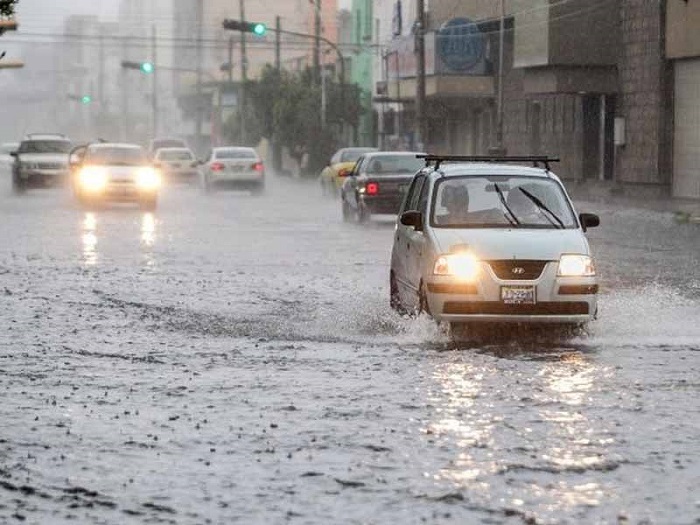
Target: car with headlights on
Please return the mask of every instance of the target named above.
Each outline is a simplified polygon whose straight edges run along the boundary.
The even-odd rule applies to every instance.
[[[154,166],[160,170],[165,181],[172,182],[198,182],[199,176],[199,163],[194,154],[189,148],[171,147],[158,149],[153,155],[153,160]]]
[[[14,193],[22,193],[30,188],[61,185],[67,183],[69,176],[69,169],[68,154],[72,147],[71,140],[61,134],[28,134],[23,139],[16,150],[9,153],[14,159],[12,166],[12,181]]]
[[[397,214],[413,177],[424,165],[424,160],[417,158],[418,152],[402,152],[378,151],[363,154],[357,161],[351,172],[342,175],[344,181],[341,190],[341,206],[342,216],[345,221],[349,221],[354,218],[361,223],[365,223],[370,219],[372,214]]]
[[[586,229],[599,225],[599,216],[587,213],[578,214],[561,181],[550,169],[550,163],[557,160],[544,157],[489,157],[423,156],[426,166],[413,178],[399,215],[392,248],[389,282],[391,306],[397,311],[407,313],[425,312],[439,322],[448,322],[455,332],[480,323],[557,324],[568,327],[579,327],[596,318],[598,283],[594,259],[586,237]],[[520,165],[532,161],[533,167]]]
[[[363,154],[378,150],[378,148],[370,147],[348,147],[337,150],[331,158],[328,165],[324,167],[319,176],[319,180],[323,194],[327,195],[338,196],[345,177],[352,171],[356,162]]]
[[[101,142],[82,146],[71,151],[71,166],[73,170],[72,184],[75,196],[81,204],[92,207],[109,202],[128,202],[138,204],[142,209],[150,211],[156,209],[161,182],[161,174],[152,164],[144,148],[135,144],[112,143]]]
[[[210,152],[206,159],[202,164],[201,174],[202,180],[202,186],[206,192],[223,187],[230,187],[246,189],[258,194],[263,192],[265,187],[265,167],[262,159],[254,148],[248,147],[215,147]]]

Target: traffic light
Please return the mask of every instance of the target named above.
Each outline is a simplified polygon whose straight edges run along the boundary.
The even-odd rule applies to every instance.
[[[80,100],[83,105],[87,105],[91,103],[92,101],[92,97],[89,95],[83,95],[80,99]]]
[[[259,22],[247,22],[236,20],[229,19],[225,19],[223,23],[224,29],[233,30],[244,32],[252,33],[258,36],[263,36],[267,33],[267,28],[266,24]]]
[[[122,61],[121,64],[122,68],[139,70],[146,74],[150,74],[154,73],[155,69],[155,65],[151,62],[140,62],[126,61]]]

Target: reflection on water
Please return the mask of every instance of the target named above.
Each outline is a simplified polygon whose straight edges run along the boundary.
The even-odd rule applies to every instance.
[[[428,403],[436,408],[426,430],[429,439],[438,442],[448,454],[444,468],[427,476],[439,483],[446,482],[459,489],[468,490],[471,498],[495,504],[500,502],[517,507],[525,505],[536,513],[553,514],[581,507],[598,506],[607,495],[595,472],[614,470],[620,463],[612,458],[611,448],[615,445],[614,435],[598,420],[587,417],[587,406],[593,404],[592,391],[602,375],[609,373],[583,352],[563,351],[545,361],[530,359],[525,355],[505,359],[472,351],[462,351],[435,366],[433,374],[435,388],[428,393]],[[502,501],[504,481],[507,485],[508,501]]]
[[[97,246],[98,242],[97,231],[97,218],[95,213],[89,212],[85,214],[82,225],[82,261],[88,266],[93,266],[97,264],[98,260]]]
[[[99,241],[107,241],[109,246],[114,246],[119,257],[132,255],[139,252],[133,249],[122,250],[122,245],[125,240],[130,245],[134,238],[128,235],[129,229],[125,230],[121,221],[123,217],[119,216],[119,223],[109,224],[109,217],[101,216],[99,222],[96,212],[86,212],[82,218],[81,228],[82,262],[88,266],[96,266],[101,258],[98,246]],[[145,213],[140,215],[138,225],[138,240],[141,254],[144,258],[144,264],[149,267],[154,265],[153,249],[156,243],[157,223],[154,213]],[[107,247],[102,242],[102,252]],[[98,223],[102,225],[98,234]]]

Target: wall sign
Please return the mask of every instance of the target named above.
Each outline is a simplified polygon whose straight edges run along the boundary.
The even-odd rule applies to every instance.
[[[457,72],[467,72],[482,64],[484,59],[485,46],[484,37],[475,23],[467,18],[454,18],[443,24],[437,33],[437,50],[441,60],[448,69]]]

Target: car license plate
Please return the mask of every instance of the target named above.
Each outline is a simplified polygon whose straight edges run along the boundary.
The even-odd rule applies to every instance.
[[[501,299],[504,304],[536,304],[535,286],[501,286]]]

